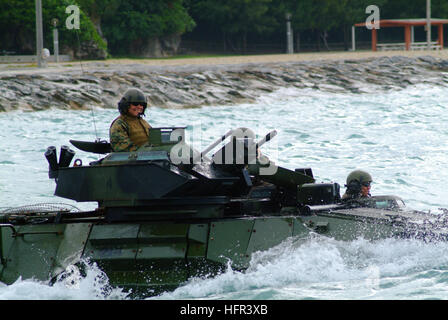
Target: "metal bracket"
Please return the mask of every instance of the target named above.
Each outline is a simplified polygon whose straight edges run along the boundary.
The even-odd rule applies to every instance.
[[[0,228],[3,227],[7,227],[12,229],[12,237],[14,238],[19,236],[23,236],[28,234],[32,235],[33,234],[50,234],[61,235],[64,233],[60,231],[51,231],[33,232],[18,232],[12,224],[0,224]]]
[[[12,236],[12,237],[16,237],[18,234],[16,230],[12,224],[0,224],[0,228],[6,227],[11,228],[13,233]]]
[[[318,233],[325,233],[329,231],[329,223],[326,221],[322,221],[314,222],[310,220],[306,223],[306,226],[310,228],[314,231]]]

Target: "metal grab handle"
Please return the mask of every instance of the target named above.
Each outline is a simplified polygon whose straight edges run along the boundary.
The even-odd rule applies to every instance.
[[[31,232],[22,232],[20,233],[16,231],[15,227],[11,224],[0,224],[0,228],[3,227],[7,227],[11,228],[13,233],[12,236],[13,238],[20,236],[29,235],[46,234],[50,234],[61,235],[64,233],[60,231],[49,231]]]
[[[0,224],[0,228],[4,227],[8,227],[12,229],[13,235],[12,233],[12,237],[16,237],[18,233],[17,232],[13,225],[11,224]]]

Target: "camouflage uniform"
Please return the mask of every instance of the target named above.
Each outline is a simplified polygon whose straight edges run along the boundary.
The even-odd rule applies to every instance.
[[[118,104],[118,109],[121,115],[114,120],[110,127],[110,142],[113,152],[126,152],[135,151],[144,144],[148,142],[150,125],[144,120],[141,117],[145,112],[147,106],[146,97],[140,89],[134,88],[130,88],[125,93]],[[143,111],[137,115],[128,114],[131,103],[133,105],[139,105],[143,107]]]
[[[345,192],[342,197],[341,199],[344,200],[356,199],[363,198],[369,198],[370,196],[370,195],[365,197],[360,193],[356,194],[352,194]]]
[[[133,117],[126,115],[119,115],[112,123],[110,127],[110,143],[112,148],[114,152],[126,152],[135,151],[144,144],[148,141],[150,125],[143,119],[139,117]]]

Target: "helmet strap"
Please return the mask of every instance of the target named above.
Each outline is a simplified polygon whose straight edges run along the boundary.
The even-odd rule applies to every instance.
[[[359,194],[361,191],[361,183],[359,181],[355,180],[353,181],[351,181],[347,186],[346,184],[347,189],[347,193],[352,194]]]

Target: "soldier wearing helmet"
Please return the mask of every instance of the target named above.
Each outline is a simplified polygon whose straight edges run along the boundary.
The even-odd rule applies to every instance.
[[[136,151],[139,147],[143,145],[148,141],[150,125],[143,118],[147,105],[146,97],[140,89],[132,88],[127,90],[118,104],[118,109],[120,114],[112,123],[110,127],[110,143],[113,151],[116,152]]]
[[[343,200],[353,199],[364,198],[370,197],[370,190],[372,179],[371,175],[367,172],[362,170],[355,170],[350,173],[347,178],[345,187],[347,188],[346,193],[342,197]]]

